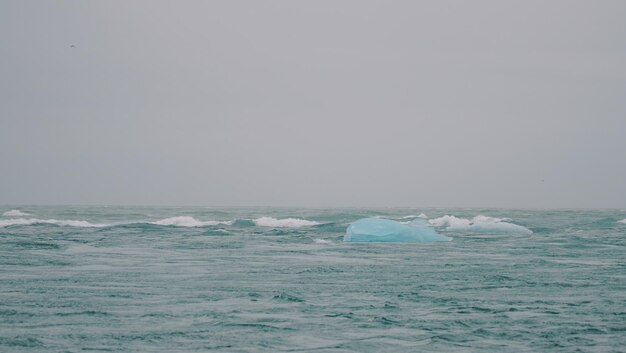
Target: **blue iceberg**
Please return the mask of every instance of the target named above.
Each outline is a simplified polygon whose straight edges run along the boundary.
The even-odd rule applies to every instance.
[[[450,241],[451,238],[439,234],[425,222],[419,220],[403,223],[387,219],[373,218],[365,218],[353,222],[347,229],[344,239],[345,242],[423,242]]]

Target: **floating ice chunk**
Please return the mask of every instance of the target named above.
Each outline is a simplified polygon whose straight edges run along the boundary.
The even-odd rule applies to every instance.
[[[486,234],[505,233],[512,234],[532,234],[532,231],[525,227],[515,224],[507,222],[510,219],[502,218],[498,218],[479,215],[470,220],[453,216],[445,215],[445,216],[429,220],[428,222],[432,225],[438,227],[447,226],[445,230],[452,231]]]
[[[294,218],[278,219],[270,217],[261,217],[252,221],[258,226],[267,227],[281,227],[296,228],[310,226],[318,225],[318,222],[301,219]]]
[[[315,238],[314,241],[314,243],[319,244],[329,244],[332,243],[328,240],[323,239],[319,238]]]
[[[347,229],[344,237],[344,241],[349,242],[423,242],[448,241],[452,239],[439,234],[424,222],[417,220],[412,222],[404,223],[385,219],[375,218],[365,218],[353,222]]]
[[[626,219],[625,219],[618,221],[618,223],[622,223],[626,224]]]
[[[23,212],[19,210],[15,209],[11,210],[10,210],[3,213],[3,216],[12,217],[18,217],[31,215],[29,213]]]

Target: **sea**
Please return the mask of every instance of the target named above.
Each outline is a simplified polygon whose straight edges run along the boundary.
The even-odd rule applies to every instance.
[[[342,208],[338,209],[74,206],[6,206],[0,206],[0,352],[626,352],[626,210],[554,210],[422,208]],[[452,240],[429,243],[356,243],[344,241],[347,227],[358,219],[374,217],[406,223],[418,218]]]

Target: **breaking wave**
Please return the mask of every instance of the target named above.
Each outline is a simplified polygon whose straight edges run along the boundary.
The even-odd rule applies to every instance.
[[[459,218],[454,216],[446,215],[445,216],[429,220],[428,222],[432,225],[438,227],[446,226],[446,230],[451,231],[478,233],[488,233],[490,234],[497,233],[533,234],[533,232],[528,228],[515,224],[507,222],[510,219],[502,218],[498,218],[479,215],[471,219]]]
[[[166,226],[191,227],[199,227],[219,225],[230,225],[234,222],[230,221],[200,221],[192,217],[188,216],[178,216],[176,217],[172,217],[153,222],[147,222],[150,224]]]
[[[24,212],[23,212],[17,209],[13,209],[5,212],[1,215],[9,217],[15,217],[28,216],[31,214]]]
[[[60,226],[83,227],[101,227],[124,226],[130,226],[144,224],[150,224],[164,226],[193,227],[200,227],[218,225],[229,225],[233,223],[229,221],[200,221],[188,216],[179,216],[177,217],[172,217],[152,222],[148,221],[142,221],[118,223],[114,224],[96,223],[92,223],[81,220],[68,220],[46,219],[37,219],[33,218],[29,219],[23,218],[16,218],[4,220],[0,220],[0,227],[33,225],[42,224],[47,224]]]
[[[83,228],[94,227],[106,227],[110,224],[103,224],[91,223],[86,221],[78,220],[67,220],[45,219],[37,219],[33,218],[29,219],[21,218],[14,219],[0,220],[0,227],[5,227],[9,226],[22,225],[48,224],[60,226],[83,227]]]
[[[82,220],[66,220],[48,219],[26,218],[15,218],[0,220],[0,227],[17,226],[24,226],[42,224],[46,224],[60,226],[83,227],[131,227],[143,225],[169,226],[178,227],[205,227],[223,225],[230,226],[245,227],[252,226],[282,228],[295,228],[319,225],[320,223],[303,219],[293,218],[278,219],[270,217],[262,217],[255,219],[238,219],[230,221],[209,220],[203,221],[190,216],[175,216],[153,221],[146,220],[109,223],[93,223]]]
[[[426,214],[422,213],[418,214],[420,215],[410,215],[402,217],[400,218],[403,219],[408,219],[419,218],[426,219],[429,217]]]
[[[618,223],[622,223],[626,224],[626,219],[625,219],[618,221]]]
[[[311,226],[317,225],[320,223],[313,221],[306,220],[304,219],[292,218],[278,219],[270,217],[263,217],[252,220],[257,226],[268,227],[282,227],[295,228]]]

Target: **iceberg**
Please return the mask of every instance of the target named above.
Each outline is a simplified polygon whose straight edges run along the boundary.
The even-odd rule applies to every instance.
[[[387,219],[373,218],[360,219],[350,224],[346,231],[344,238],[344,242],[424,242],[447,241],[453,240],[451,238],[439,234],[427,224],[421,220],[417,220],[410,222],[399,222]]]

